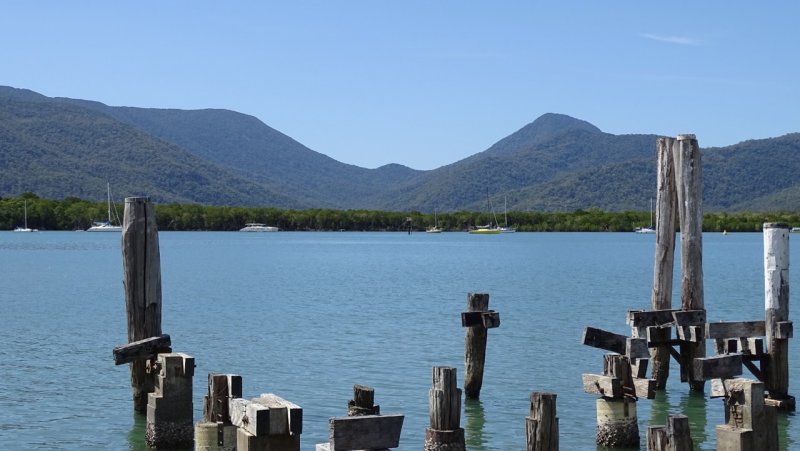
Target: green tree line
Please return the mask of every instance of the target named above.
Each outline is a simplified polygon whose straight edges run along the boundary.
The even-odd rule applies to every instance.
[[[293,231],[422,231],[434,224],[434,215],[429,213],[356,210],[310,209],[304,210],[215,206],[191,204],[157,204],[155,208],[159,230],[172,231],[235,231],[252,222],[276,226],[282,230]],[[88,201],[72,197],[61,200],[43,199],[32,193],[24,193],[20,197],[0,198],[0,229],[9,230],[24,224],[24,212],[27,204],[27,219],[29,227],[41,230],[85,230],[95,221],[107,219],[107,204]],[[649,225],[650,213],[645,211],[607,212],[596,208],[569,212],[508,212],[508,224],[523,232],[581,231],[586,232],[630,232],[636,227]],[[735,213],[714,212],[704,214],[703,231],[716,232],[759,232],[764,222],[780,222],[800,227],[800,212],[764,213],[739,212]],[[469,211],[438,213],[436,217],[439,227],[447,231],[464,231],[476,225],[493,222],[494,218],[491,214]],[[114,208],[122,216],[122,206]]]

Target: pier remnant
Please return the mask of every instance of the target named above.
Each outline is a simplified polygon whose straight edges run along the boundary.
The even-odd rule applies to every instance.
[[[704,310],[704,297],[702,255],[702,173],[700,149],[695,135],[691,134],[678,135],[673,148],[673,155],[675,167],[677,198],[681,238],[681,305],[683,310]],[[681,380],[688,381],[691,391],[703,392],[705,382],[694,377],[692,363],[694,359],[705,357],[705,341],[699,336],[696,341],[684,340],[680,344],[681,366],[686,372],[682,371]]]
[[[531,403],[530,410],[530,414],[526,419],[526,451],[558,451],[559,447],[559,439],[558,418],[556,415],[556,393],[532,392],[530,398]]]
[[[159,243],[154,206],[148,197],[127,197],[125,201],[124,213],[121,234],[123,265],[123,278],[127,316],[129,343],[162,335],[161,324],[161,281]],[[134,360],[130,364],[132,392],[135,412],[147,414],[148,394],[154,391],[156,373],[147,370],[149,363],[144,360]]]
[[[651,295],[651,310],[672,310],[673,275],[675,240],[675,229],[677,202],[677,196],[675,184],[675,165],[673,157],[673,147],[675,140],[671,138],[663,137],[657,139],[657,162],[656,235],[656,240],[653,287]],[[656,389],[663,390],[666,386],[669,373],[670,349],[669,345],[660,345],[650,350],[652,364],[651,377],[655,380]],[[671,339],[671,328],[666,328],[655,331],[661,334],[660,341],[665,341]],[[633,335],[639,338],[647,338],[643,336]]]
[[[464,391],[466,397],[472,399],[478,399],[482,385],[485,362],[487,340],[489,328],[499,327],[500,323],[499,313],[488,309],[489,301],[489,293],[469,293],[467,297],[467,311],[462,313],[462,327],[466,327],[465,342],[465,368]]]
[[[789,228],[787,224],[771,223],[764,223],[763,228],[764,253],[765,299],[765,328],[769,363],[766,369],[766,389],[769,394],[769,402],[782,410],[795,410],[795,399],[788,394],[789,380],[788,357],[788,339],[792,337],[792,323],[789,319]]]
[[[457,388],[456,368],[448,367],[433,367],[432,376],[432,387],[429,391],[429,405],[430,427],[426,428],[425,433],[424,451],[466,451],[464,428],[460,428],[461,400],[462,389]]]
[[[195,425],[195,451],[236,451],[237,429],[231,422],[229,411],[230,399],[241,398],[242,394],[242,377],[235,374],[226,374],[208,373],[208,387],[207,392],[203,399],[203,420]]]
[[[693,449],[693,442],[690,435],[689,418],[684,415],[669,415],[667,419],[667,424],[663,426],[649,426],[647,432],[647,451],[687,451]]]
[[[765,383],[746,379],[736,378],[722,381],[726,424],[716,426],[717,449],[733,451],[758,450],[771,451],[779,449],[776,411],[774,407],[765,404]]]
[[[355,384],[353,388],[353,399],[348,402],[348,416],[379,415],[380,413],[380,406],[374,404],[374,388],[363,386],[364,385]]]
[[[195,363],[194,358],[182,353],[163,353],[158,355],[156,364],[153,369],[157,369],[155,391],[148,394],[147,421],[145,437],[147,445],[152,448],[178,448],[191,447],[193,443],[193,426],[192,381],[194,373]]]

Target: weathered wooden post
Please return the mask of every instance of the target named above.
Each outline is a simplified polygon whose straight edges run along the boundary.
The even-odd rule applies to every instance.
[[[782,410],[794,410],[795,406],[794,398],[788,395],[789,378],[788,359],[788,340],[792,335],[792,323],[789,319],[789,229],[786,224],[766,223],[763,226],[764,254],[765,293],[765,325],[769,356],[766,368],[766,388],[769,394],[769,402]]]
[[[154,392],[148,395],[147,422],[145,438],[148,446],[152,448],[183,448],[192,447],[193,441],[192,379],[194,374],[195,363],[194,358],[182,353],[163,353],[158,355],[156,367],[158,371]]]
[[[133,342],[162,335],[161,326],[161,283],[159,242],[154,208],[148,197],[130,197],[125,199],[124,215],[121,238],[122,248],[125,297],[128,327],[128,341]],[[136,360],[130,363],[132,392],[135,412],[147,413],[148,394],[154,391],[155,372],[148,372],[149,361]]]
[[[656,310],[668,310],[672,308],[673,275],[674,259],[676,206],[677,200],[675,182],[675,166],[672,153],[674,139],[662,137],[657,139],[657,157],[658,161],[657,176],[656,239],[653,289],[651,299],[651,309]],[[652,377],[655,381],[656,389],[663,390],[666,386],[669,371],[670,357],[670,346],[662,345],[651,349]],[[671,339],[671,328],[656,329],[660,335],[658,341],[665,342]]]
[[[717,450],[734,451],[759,450],[770,451],[779,450],[777,427],[776,409],[771,406],[765,405],[764,388],[764,383],[751,380],[737,378],[724,380],[725,416],[726,424],[716,426]]]
[[[688,451],[693,449],[693,442],[691,438],[688,416],[683,415],[669,415],[665,426],[649,426],[647,432],[647,451]]]
[[[353,400],[348,401],[348,416],[380,415],[380,406],[374,404],[374,388],[363,386],[356,383],[353,388]]]
[[[702,177],[700,148],[694,134],[684,134],[677,137],[673,144],[673,155],[675,167],[677,198],[681,235],[681,302],[683,310],[704,310],[704,297],[702,255]],[[693,341],[681,341],[681,371],[682,381],[688,381],[691,390],[703,392],[705,382],[693,377],[693,359],[705,357],[705,341],[702,336]]]
[[[483,293],[469,293],[467,300],[467,311],[462,313],[462,327],[466,327],[465,342],[465,368],[464,391],[467,398],[478,399],[482,385],[487,341],[489,328],[499,327],[500,322],[499,313],[489,310],[489,294]]]
[[[634,384],[629,357],[615,354],[605,354],[604,359],[604,365],[603,376],[610,378],[612,386],[616,385],[619,390],[612,389],[607,391],[603,390],[603,396],[596,401],[597,424],[596,435],[596,443],[601,446],[612,447],[625,447],[638,446],[640,441]]]
[[[241,398],[242,394],[242,379],[240,375],[230,374],[222,374],[208,373],[208,388],[203,400],[203,419],[195,427],[195,451],[232,451],[236,449],[237,443],[237,427],[232,424],[229,409],[230,399]]]
[[[526,451],[558,451],[559,447],[559,440],[558,419],[556,415],[556,393],[532,392],[531,397],[530,416],[526,417]]]
[[[457,388],[456,368],[447,367],[433,367],[432,387],[429,391],[429,403],[430,425],[425,431],[424,451],[466,451],[464,429],[460,427],[461,401],[461,390]]]

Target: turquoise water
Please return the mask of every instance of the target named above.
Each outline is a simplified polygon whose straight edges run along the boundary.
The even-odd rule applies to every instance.
[[[207,372],[242,374],[245,398],[271,391],[304,407],[303,450],[327,440],[327,417],[344,415],[355,383],[374,387],[382,412],[406,414],[400,450],[421,450],[428,415],[427,396],[433,366],[456,366],[460,385],[463,381],[464,332],[459,323],[468,292],[490,292],[490,307],[501,313],[502,326],[489,332],[486,369],[480,402],[466,402],[462,418],[470,450],[524,450],[524,424],[530,391],[556,391],[562,449],[594,449],[595,396],[582,393],[581,373],[601,373],[603,351],[580,345],[581,330],[588,325],[628,335],[625,310],[648,307],[653,267],[654,236],[619,233],[525,233],[478,236],[462,233],[270,233],[164,232],[160,234],[163,289],[163,331],[172,337],[173,349],[196,357],[194,419],[200,419]],[[0,443],[4,449],[143,449],[143,418],[133,415],[127,366],[114,367],[111,349],[127,341],[119,235],[58,232],[19,234],[0,232]],[[705,300],[709,321],[764,319],[762,234],[704,235]],[[667,413],[685,413],[690,416],[695,444],[701,449],[714,449],[714,426],[724,422],[722,401],[689,395],[673,367],[669,391],[655,400],[637,403],[643,443],[647,425],[662,424]],[[785,447],[800,446],[797,416],[781,416],[779,426]],[[800,354],[795,342],[790,343],[791,394],[800,395]],[[791,268],[791,279],[798,284],[797,267]],[[799,262],[795,246],[791,259]]]

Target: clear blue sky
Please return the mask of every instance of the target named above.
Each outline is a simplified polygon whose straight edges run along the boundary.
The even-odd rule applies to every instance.
[[[592,123],[608,133],[697,134],[701,146],[717,146],[800,131],[800,2],[744,2],[730,1],[674,2],[396,1],[134,1],[4,1],[0,14],[0,83],[53,96],[91,99],[111,105],[186,109],[225,108],[252,115],[311,148],[343,162],[371,168],[393,162],[419,169],[432,169],[475,154],[547,112],[563,113]]]

